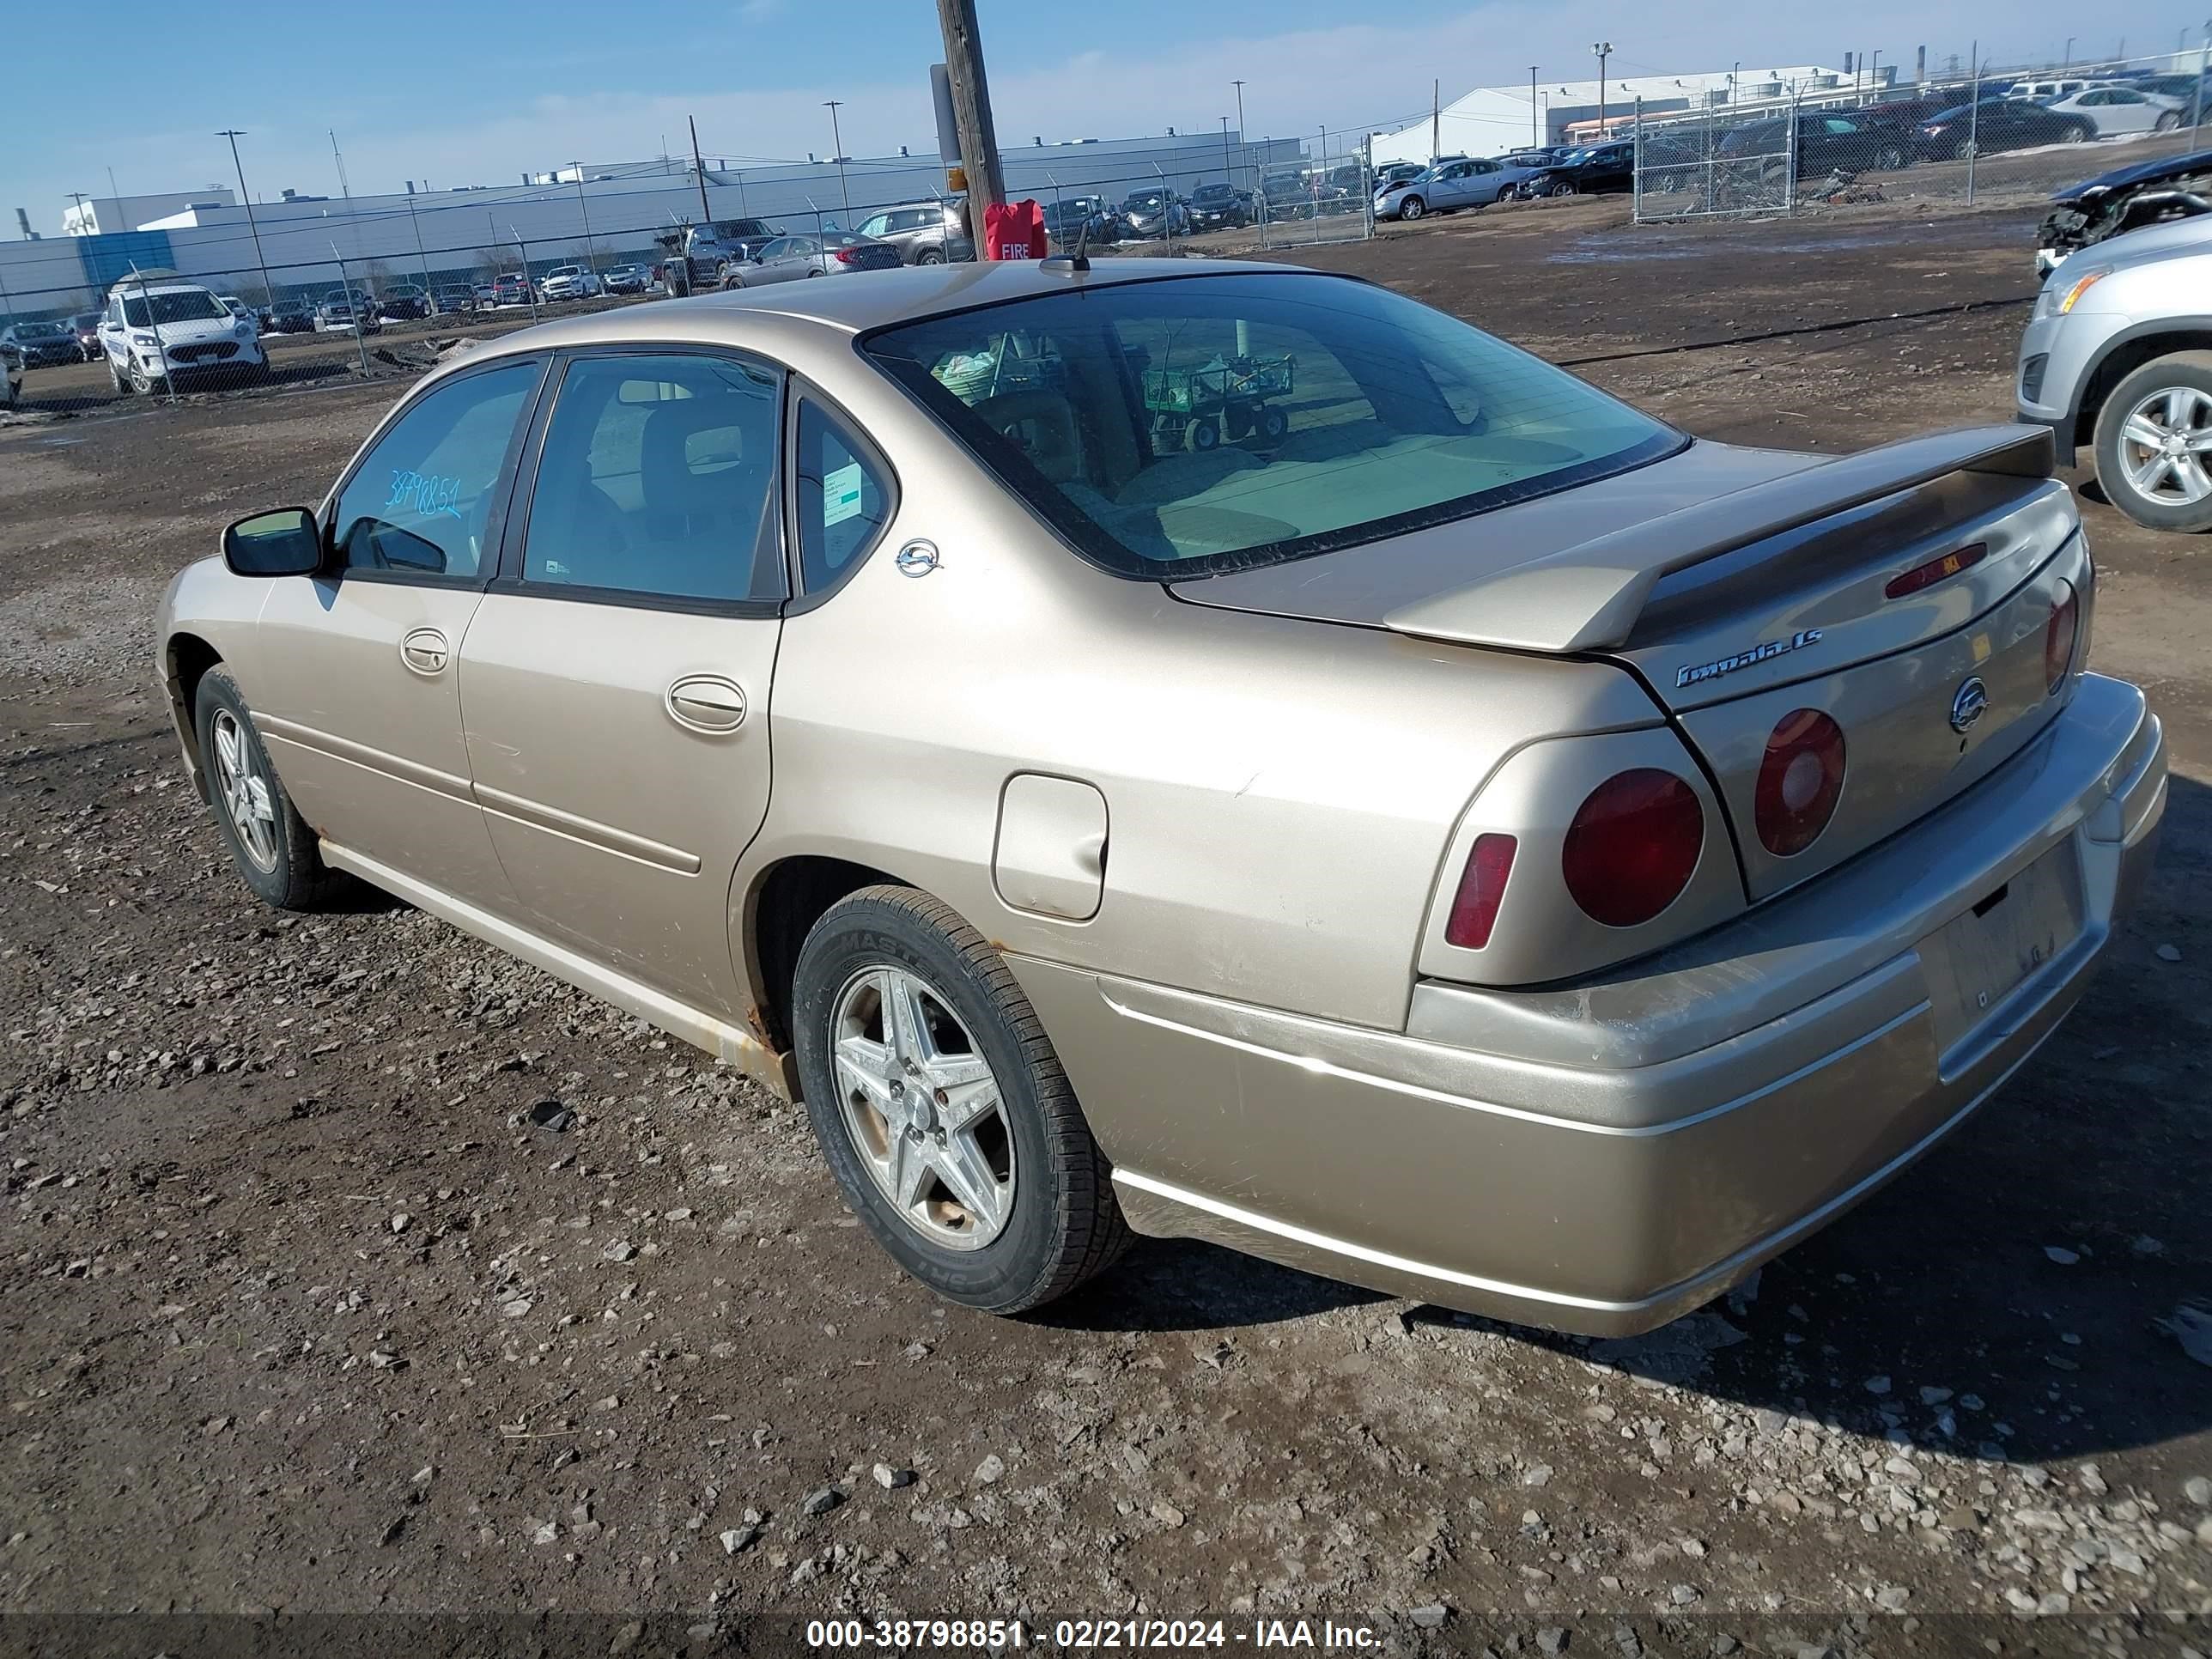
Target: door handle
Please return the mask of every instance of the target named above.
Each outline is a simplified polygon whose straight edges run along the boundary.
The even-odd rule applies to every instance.
[[[410,671],[426,677],[434,676],[443,672],[448,661],[450,648],[447,637],[435,628],[422,627],[412,630],[404,636],[400,645],[400,653],[404,663]]]
[[[747,702],[742,688],[726,677],[707,674],[685,676],[670,685],[663,699],[667,714],[680,726],[702,733],[719,734],[737,731],[747,717]]]

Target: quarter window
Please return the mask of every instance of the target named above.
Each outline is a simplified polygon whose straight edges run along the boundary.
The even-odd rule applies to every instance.
[[[886,479],[834,417],[810,400],[800,404],[797,424],[797,513],[802,584],[809,592],[834,585],[872,544],[888,521],[890,499]]]
[[[495,368],[445,384],[421,398],[379,440],[340,494],[334,525],[334,545],[339,563],[347,568],[389,570],[434,578],[473,580],[480,574],[493,507],[516,423],[540,374],[540,364],[531,360]]]
[[[569,365],[545,438],[525,539],[522,574],[526,582],[706,601],[781,599],[786,586],[773,510],[781,384],[775,372],[738,359],[691,355],[584,358]]]

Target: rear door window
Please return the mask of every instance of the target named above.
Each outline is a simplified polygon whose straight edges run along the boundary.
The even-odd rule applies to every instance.
[[[811,593],[834,586],[875,543],[888,522],[892,499],[889,476],[869,449],[851,434],[841,418],[811,398],[800,400],[795,422],[795,508],[802,588]]]

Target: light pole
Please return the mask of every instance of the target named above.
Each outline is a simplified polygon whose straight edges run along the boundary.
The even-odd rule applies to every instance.
[[[1594,43],[1592,50],[1598,61],[1600,93],[1598,110],[1599,141],[1602,141],[1606,133],[1606,77],[1607,60],[1613,49],[1609,41]]]
[[[435,308],[429,274],[413,194],[410,189],[407,202],[414,239],[416,242],[426,307],[426,311],[434,312]]]
[[[2062,59],[2062,75],[2070,67],[2071,51],[2076,37],[2066,37]]]
[[[258,225],[254,219],[251,196],[244,179],[236,140],[246,134],[241,130],[223,130],[216,135],[225,137],[229,142],[234,158],[234,165],[239,181],[240,196],[245,207],[265,294],[273,306],[275,297],[258,234]]]
[[[832,99],[825,101],[825,106],[830,110],[833,124],[833,142],[836,147],[836,158],[840,175],[841,189],[845,216],[850,218],[850,206],[844,155],[837,114],[842,100]]]
[[[1529,67],[1531,92],[1531,144],[1533,149],[1541,144],[1539,125],[1539,106],[1537,81],[1539,66],[1532,64]]]
[[[1224,146],[1224,183],[1233,186],[1230,131],[1230,116],[1225,114],[1220,118],[1223,129]]]
[[[1242,88],[1245,82],[1243,79],[1234,79],[1231,84],[1235,90],[1237,143],[1244,148],[1249,164],[1250,159],[1249,144],[1242,100]]]
[[[594,250],[589,225],[588,209],[580,161],[574,163],[578,194],[586,247],[586,264],[596,277],[598,273]]]

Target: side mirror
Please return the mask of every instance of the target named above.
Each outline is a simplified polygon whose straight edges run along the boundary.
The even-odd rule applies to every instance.
[[[302,507],[270,511],[242,520],[224,529],[221,547],[228,570],[241,576],[264,577],[313,574],[323,564],[321,533],[313,514]]]

